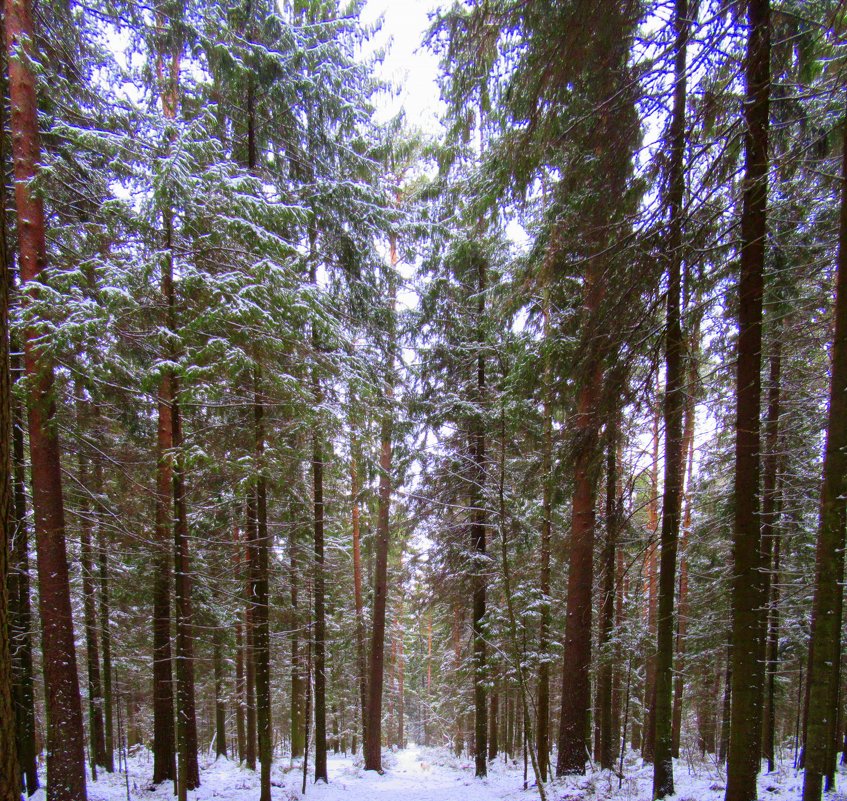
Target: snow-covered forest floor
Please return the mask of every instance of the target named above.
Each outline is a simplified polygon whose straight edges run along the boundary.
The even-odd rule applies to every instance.
[[[305,797],[320,801],[483,801],[537,799],[538,795],[529,772],[529,789],[523,790],[523,766],[521,762],[504,763],[502,758],[491,763],[489,777],[478,781],[473,774],[473,761],[467,758],[456,758],[445,749],[411,746],[405,750],[385,755],[383,763],[386,769],[383,776],[363,771],[360,757],[329,756],[330,785],[312,785],[310,772]],[[652,785],[652,765],[643,765],[635,753],[625,763],[625,778],[620,785],[617,776],[606,771],[590,771],[587,775],[559,780],[547,786],[549,801],[590,801],[594,799],[608,799],[616,801],[650,801]],[[201,763],[201,788],[188,794],[190,801],[221,799],[228,801],[256,801],[259,796],[259,774],[227,760],[212,761],[208,759]],[[691,763],[683,759],[675,764],[676,787],[678,801],[722,801],[725,787],[723,770],[704,762]],[[759,798],[763,801],[794,801],[802,796],[802,773],[794,770],[789,759],[773,773],[763,773],[759,778]],[[129,797],[134,801],[172,799],[172,785],[165,783],[154,789],[150,785],[152,761],[147,751],[129,757]],[[301,798],[302,762],[291,766],[287,759],[279,759],[272,770],[272,797],[274,801],[290,801]],[[97,782],[89,782],[88,801],[125,801],[127,794],[125,774],[101,774]],[[847,799],[847,776],[842,773],[832,801]],[[43,788],[33,797],[33,801],[45,801]]]

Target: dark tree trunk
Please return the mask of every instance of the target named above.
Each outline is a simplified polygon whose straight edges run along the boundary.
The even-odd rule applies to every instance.
[[[689,401],[687,405],[685,427],[683,438],[684,450],[687,455],[687,472],[686,487],[683,498],[684,504],[684,513],[682,522],[678,615],[675,647],[676,651],[676,666],[674,682],[672,722],[672,756],[678,759],[680,755],[686,643],[688,615],[688,565],[686,553],[692,522],[692,499],[691,490],[693,477],[694,435],[695,410],[693,397],[696,368],[691,371],[692,378],[689,382]]]
[[[822,778],[832,772],[835,755],[833,745],[837,725],[838,711],[837,703],[841,640],[841,625],[843,598],[845,507],[844,497],[847,490],[847,352],[847,139],[845,139],[841,180],[841,200],[835,307],[835,329],[832,352],[832,371],[816,553],[816,575],[810,645],[808,685],[808,711],[806,727],[804,801],[818,801],[821,795]]]
[[[550,560],[552,532],[552,410],[549,397],[551,376],[549,366],[545,364],[544,377],[544,390],[545,394],[543,410],[544,422],[542,466],[542,516],[540,566],[540,589],[542,601],[539,635],[539,652],[542,656],[539,673],[537,701],[536,737],[538,766],[541,778],[545,781],[550,778],[549,754],[550,750],[550,664],[546,657],[550,635]],[[544,318],[545,340],[549,335],[549,300],[545,299]]]
[[[173,472],[173,497],[175,513],[174,544],[176,663],[176,726],[178,751],[177,778],[179,801],[185,801],[188,791],[195,789],[200,785],[198,758],[198,747],[194,677],[194,642],[191,580],[186,501],[184,457],[181,451],[183,441],[179,407],[175,396],[173,404],[173,437],[176,454]]]
[[[25,332],[24,355],[26,373],[31,382],[28,405],[33,501],[36,535],[43,653],[51,656],[44,661],[45,698],[48,716],[47,751],[47,801],[85,801],[86,791],[83,722],[76,661],[66,548],[60,453],[56,424],[52,361],[37,342],[43,333],[36,320]],[[11,124],[23,303],[43,279],[46,262],[45,220],[42,200],[29,190],[40,168],[40,149],[35,81],[30,59],[38,60],[38,54],[31,52],[35,38],[29,3],[25,0],[5,0],[5,29],[11,110]],[[30,56],[18,57],[18,47]]]
[[[254,611],[252,600],[252,588],[253,562],[255,554],[253,545],[257,537],[256,522],[255,496],[251,493],[246,503],[245,570],[242,577],[245,596],[244,620],[245,642],[244,660],[245,666],[246,726],[246,763],[248,768],[255,771],[257,763],[257,742],[256,677]]]
[[[598,410],[603,380],[602,361],[596,351],[590,357],[581,379],[574,422],[576,437],[576,453],[574,463],[574,484],[571,520],[571,545],[569,563],[560,719],[558,737],[557,776],[584,773],[587,753],[588,714],[591,701],[590,685],[593,566],[597,474]],[[599,309],[602,292],[600,284],[600,267],[596,258],[589,260],[585,278],[585,309],[590,327]]]
[[[16,525],[13,469],[12,438],[13,428],[9,317],[10,295],[10,274],[5,225],[5,181],[3,179],[0,224],[0,314],[0,801],[19,801],[21,784],[20,767],[17,750],[16,697],[16,679],[12,656],[12,648],[17,645],[17,636],[21,615],[17,614],[19,599],[18,576],[12,581],[12,572],[18,567],[9,561],[15,550],[14,536],[20,533]],[[6,160],[3,151],[4,143],[0,141],[0,164],[5,174]],[[4,135],[0,139],[5,138],[5,126],[1,126]]]
[[[609,648],[615,621],[615,588],[618,523],[617,502],[617,458],[618,422],[617,411],[613,413],[607,424],[606,463],[606,533],[601,560],[602,568],[602,583],[598,646],[602,661],[598,671],[597,704],[598,709],[597,720],[599,727],[599,761],[602,769],[612,769],[617,737],[617,732],[613,730],[612,707],[613,660]]]
[[[745,170],[742,205],[737,356],[736,413],[732,604],[732,696],[726,794],[726,801],[752,801],[757,795],[756,778],[760,767],[761,715],[764,675],[762,639],[763,633],[762,559],[759,508],[762,314],[766,226],[770,71],[770,0],[748,0],[749,36],[745,70],[747,98],[745,105]]]
[[[384,674],[385,627],[387,592],[387,566],[390,537],[390,522],[389,518],[391,494],[392,436],[392,423],[391,412],[384,412],[381,424],[380,472],[378,513],[375,537],[375,556],[376,562],[374,574],[373,609],[368,685],[368,716],[365,758],[365,769],[382,772],[381,758],[382,730],[381,726]]]
[[[264,462],[265,436],[264,429],[264,401],[261,385],[261,376],[257,368],[255,377],[254,408],[255,445],[258,474],[256,480],[257,537],[254,545],[255,553],[252,561],[252,591],[254,634],[254,651],[256,666],[256,686],[258,741],[259,758],[261,762],[260,801],[271,801],[271,770],[273,753],[273,733],[271,711],[270,672],[270,639],[268,614],[269,592],[269,562],[270,542],[267,517],[267,480]]]
[[[101,519],[103,487],[102,464],[99,458],[94,464],[94,490],[96,494],[96,511],[99,596],[99,620],[102,649],[102,668],[103,708],[105,743],[105,770],[110,773],[114,772],[114,734],[112,677],[113,673],[110,618],[111,610],[109,576],[108,547],[106,531]]]
[[[668,280],[665,344],[666,366],[666,385],[664,398],[665,456],[657,631],[656,682],[653,722],[654,768],[653,794],[656,799],[674,794],[672,751],[672,709],[676,567],[684,468],[683,453],[683,416],[685,404],[683,358],[684,341],[681,324],[681,299],[683,206],[685,183],[684,163],[688,11],[688,0],[676,0],[674,16],[675,45],[674,78],[674,103],[670,134],[671,144],[668,199],[670,218],[667,244]]]
[[[97,621],[97,605],[92,548],[92,527],[91,510],[88,497],[90,491],[88,462],[84,454],[80,453],[78,459],[78,480],[80,492],[79,516],[80,524],[80,556],[83,590],[83,605],[88,683],[89,755],[92,779],[96,781],[98,767],[105,767],[106,757],[99,641]],[[84,403],[81,386],[77,386],[77,403],[80,410]]]
[[[778,582],[775,578],[779,568],[779,528],[778,524],[779,506],[779,420],[781,413],[781,369],[783,316],[776,310],[779,317],[773,337],[769,359],[768,408],[765,424],[765,450],[763,459],[762,508],[762,561],[765,572],[763,594],[768,601],[767,612],[763,620],[763,641],[765,665],[765,687],[762,734],[762,757],[767,760],[769,772],[775,770],[775,706],[775,675],[777,655],[778,597]]]
[[[324,548],[323,449],[320,432],[316,430],[313,435],[312,473],[313,477],[314,525],[314,680],[315,750],[314,780],[328,783],[326,724],[326,642]],[[314,386],[318,385],[316,371],[314,377]]]
[[[246,760],[246,737],[245,722],[247,701],[246,697],[244,624],[242,616],[238,613],[235,624],[235,688],[236,738],[237,756],[240,764]],[[232,530],[233,554],[232,559],[235,576],[240,580],[243,575],[243,564],[244,556],[236,513]]]
[[[216,621],[213,637],[213,666],[214,688],[215,726],[215,750],[216,758],[227,756],[226,718],[226,707],[224,693],[225,682],[224,677],[223,652],[223,631],[220,624]]]
[[[363,754],[366,750],[367,736],[367,670],[366,639],[362,587],[362,579],[359,494],[361,490],[358,473],[359,445],[354,432],[351,438],[351,483],[352,505],[352,527],[354,595],[356,618],[356,642],[359,698],[361,719]]]
[[[39,787],[37,768],[36,725],[35,721],[33,659],[31,631],[32,619],[30,595],[29,535],[26,514],[24,423],[21,405],[12,397],[13,431],[12,435],[14,488],[14,524],[11,572],[9,578],[9,595],[13,613],[12,624],[14,694],[16,721],[16,744],[19,764],[26,793],[31,796]],[[12,356],[13,382],[24,372],[18,355]]]
[[[296,527],[292,527],[289,536],[289,577],[292,620],[291,651],[291,688],[290,721],[291,756],[295,758],[303,756],[305,744],[304,713],[304,695],[305,689],[302,670],[299,632],[300,622],[298,606],[299,602],[299,576],[297,562],[297,538]]]
[[[487,776],[487,718],[486,683],[487,679],[486,656],[487,649],[483,622],[486,612],[486,592],[488,565],[486,554],[486,533],[487,519],[485,494],[486,472],[486,439],[483,415],[486,389],[483,320],[485,312],[485,294],[487,287],[487,262],[481,257],[478,267],[478,293],[477,322],[478,330],[475,399],[477,407],[476,417],[473,421],[470,446],[473,470],[470,499],[471,515],[471,549],[475,556],[472,581],[473,593],[474,708],[475,756],[475,773],[477,777]]]

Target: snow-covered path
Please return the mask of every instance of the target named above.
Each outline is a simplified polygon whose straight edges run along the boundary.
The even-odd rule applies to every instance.
[[[492,775],[481,781],[474,777],[472,760],[455,758],[445,750],[411,746],[397,753],[386,752],[384,756],[385,774],[363,771],[360,759],[330,755],[328,762],[329,784],[312,784],[310,766],[305,798],[315,801],[514,801],[538,798],[533,790],[523,791],[520,770],[508,769],[500,762],[493,766]],[[258,774],[225,759],[201,765],[201,787],[189,794],[189,801],[256,801],[259,795]],[[152,789],[149,782],[152,766],[148,752],[129,759],[129,801],[172,801],[172,787],[168,782]],[[272,801],[292,801],[303,798],[300,794],[302,774],[300,765],[291,766],[284,758],[274,764],[272,774]],[[89,801],[127,801],[126,776],[117,774],[101,775],[98,781],[89,783]],[[33,801],[43,801],[43,796],[37,794]]]
[[[330,761],[330,784],[309,788],[306,793],[318,801],[341,801],[342,799],[368,801],[491,801],[522,794],[521,785],[516,783],[517,776],[512,773],[506,785],[500,776],[479,780],[474,777],[471,769],[458,769],[444,762],[445,753],[413,746],[388,757],[390,768],[381,776],[372,772],[356,771],[351,777],[349,769]]]

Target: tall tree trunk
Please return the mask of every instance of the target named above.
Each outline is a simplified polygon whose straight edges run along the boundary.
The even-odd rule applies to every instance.
[[[105,770],[110,773],[114,772],[114,734],[112,677],[113,673],[110,618],[111,612],[107,534],[102,521],[103,487],[102,463],[99,459],[94,462],[94,490],[96,494],[96,510],[99,598],[99,620],[102,647],[103,707],[105,742]]]
[[[246,713],[246,763],[248,768],[255,771],[257,762],[257,742],[256,675],[254,611],[252,600],[252,576],[254,571],[253,562],[255,555],[254,545],[257,535],[255,496],[251,492],[246,503],[245,557],[244,565],[245,569],[242,578],[245,596],[244,621],[244,646]]]
[[[783,315],[776,309],[777,319],[769,359],[768,408],[764,426],[765,441],[763,461],[762,504],[762,523],[761,528],[764,575],[763,595],[768,601],[767,612],[762,621],[763,629],[762,638],[765,663],[765,686],[762,737],[762,757],[768,760],[768,770],[773,771],[775,766],[774,739],[775,662],[777,657],[776,644],[771,642],[771,638],[776,636],[775,622],[778,587],[774,572],[779,567],[778,525],[779,503],[779,420],[781,412],[781,376]]]
[[[245,664],[244,622],[239,610],[235,623],[235,688],[236,737],[237,755],[239,763],[244,762],[246,758],[246,737],[245,722],[247,702],[246,695]],[[236,510],[232,531],[232,539],[233,545],[232,558],[234,573],[240,584],[243,577],[243,565],[244,555],[241,543],[240,530],[237,522],[238,514]]]
[[[32,488],[37,546],[40,615],[42,623],[42,653],[50,655],[43,666],[48,723],[47,740],[47,801],[86,801],[86,789],[83,722],[76,661],[65,536],[65,527],[59,442],[55,422],[54,373],[52,360],[37,342],[43,333],[36,319],[25,331],[24,348],[26,373],[31,382],[28,400],[29,439],[32,464]],[[31,65],[39,56],[31,51],[36,40],[28,0],[5,0],[5,29],[11,110],[11,125],[23,303],[27,303],[37,285],[43,281],[47,258],[43,201],[30,190],[41,166],[35,81]],[[27,56],[19,57],[19,47]]]
[[[17,567],[10,558],[15,552],[16,543],[13,538],[20,532],[16,524],[12,443],[13,427],[9,318],[10,296],[10,274],[5,224],[5,177],[0,192],[2,196],[0,226],[0,352],[0,801],[19,801],[21,784],[20,766],[17,749],[19,727],[16,723],[16,679],[12,656],[20,621],[18,606],[20,600],[18,576],[12,577]],[[5,173],[6,161],[3,151],[5,142],[0,142],[0,165]],[[1,138],[5,139],[5,126],[1,126]]]
[[[254,410],[255,444],[257,466],[256,489],[257,535],[253,564],[252,590],[254,633],[254,651],[256,663],[256,685],[258,740],[259,757],[261,762],[260,801],[271,801],[271,771],[273,752],[273,735],[271,711],[270,674],[270,639],[268,614],[269,592],[269,562],[270,542],[267,517],[267,479],[264,461],[265,438],[264,423],[264,399],[261,383],[261,374],[257,367],[254,380]]]
[[[665,345],[665,372],[666,383],[664,400],[665,456],[657,632],[656,687],[653,721],[654,763],[653,795],[657,799],[674,793],[672,733],[672,710],[674,635],[674,608],[676,584],[676,567],[684,468],[683,437],[683,415],[685,406],[683,357],[684,341],[681,324],[683,207],[685,184],[684,162],[688,13],[688,0],[676,0],[674,17],[675,45],[674,78],[674,105],[671,123],[671,150],[668,199],[670,214],[668,237],[668,282]]]
[[[375,540],[375,552],[376,562],[374,574],[373,611],[368,686],[368,716],[365,758],[365,769],[382,772],[381,758],[382,730],[381,726],[384,674],[385,628],[387,593],[387,564],[390,539],[390,522],[389,517],[391,493],[392,437],[392,413],[388,411],[383,414],[380,432],[380,470],[378,512]]]
[[[153,609],[154,753],[153,783],[168,780],[177,781],[175,716],[171,636],[171,595],[174,536],[174,476],[172,451],[175,443],[176,379],[171,369],[165,368],[160,379],[157,402],[158,410],[156,493],[156,542]],[[173,335],[176,331],[176,310],[173,281],[173,214],[166,200],[161,210],[165,251],[162,268],[160,289],[163,303],[166,328]],[[162,110],[165,119],[172,119],[176,116],[180,55],[173,53],[166,67],[167,53],[159,52],[157,56],[157,74],[160,86]],[[174,358],[171,344],[166,344],[163,357],[170,361]],[[164,24],[161,14],[157,14],[157,27],[162,28]]]
[[[96,615],[96,604],[92,544],[92,531],[91,510],[88,497],[90,490],[88,463],[85,454],[78,453],[78,481],[80,492],[80,502],[78,511],[80,523],[80,556],[83,590],[83,606],[88,684],[89,756],[92,779],[97,780],[97,767],[106,766],[105,737],[98,629]],[[81,386],[77,385],[77,403],[80,414],[84,403]]]
[[[213,635],[213,667],[214,689],[215,752],[217,758],[227,756],[226,717],[226,706],[224,694],[225,681],[224,676],[223,653],[224,646],[223,637],[224,633],[220,621],[216,620]]]
[[[689,384],[689,400],[687,405],[683,439],[687,462],[687,477],[683,499],[684,509],[680,547],[681,554],[680,559],[679,600],[676,639],[676,666],[674,682],[672,722],[672,758],[679,758],[680,749],[684,684],[685,656],[688,615],[688,565],[686,552],[691,529],[692,517],[692,496],[695,408],[693,390],[696,371],[694,367]]]
[[[313,435],[312,469],[313,483],[314,529],[314,677],[315,751],[314,780],[328,783],[326,727],[326,645],[324,547],[323,448],[320,431],[316,429]],[[313,370],[313,387],[318,388],[317,370]]]
[[[550,559],[552,535],[552,410],[549,396],[551,377],[549,364],[544,365],[544,394],[543,414],[544,420],[542,466],[542,518],[540,564],[540,589],[542,600],[539,633],[539,652],[542,660],[539,666],[536,727],[537,759],[542,781],[550,779],[550,737],[550,665],[546,653],[549,647],[550,627]],[[549,300],[545,296],[544,315],[544,334],[546,340],[549,335]]]
[[[174,545],[176,661],[176,724],[178,751],[178,789],[179,801],[185,801],[188,791],[195,789],[200,785],[198,758],[198,745],[194,677],[194,641],[191,580],[186,501],[184,457],[181,451],[183,441],[179,406],[175,396],[173,406],[173,426],[175,457],[173,473],[173,483],[175,518],[174,533]]]
[[[35,719],[33,657],[31,630],[32,619],[30,595],[29,535],[26,508],[24,422],[20,404],[13,396],[12,401],[13,432],[12,437],[14,487],[14,524],[11,571],[8,582],[10,603],[13,613],[11,625],[16,733],[16,745],[19,765],[26,793],[31,796],[39,787],[37,768],[36,727]],[[12,379],[15,383],[24,371],[12,339],[15,354],[12,358]]]
[[[556,776],[585,773],[588,715],[591,700],[590,687],[593,567],[597,473],[596,454],[599,431],[597,414],[603,381],[602,360],[594,344],[583,372],[578,392],[575,418],[576,450],[574,462],[574,484],[571,519],[571,545],[569,561],[565,636]],[[589,259],[585,276],[584,303],[588,326],[592,325],[599,309],[602,296],[601,273],[598,257]]]
[[[641,755],[644,762],[652,763],[654,758],[654,718],[656,679],[656,651],[651,645],[657,641],[658,603],[658,558],[659,514],[658,503],[659,481],[660,417],[659,397],[661,392],[659,373],[657,369],[656,374],[655,395],[653,402],[652,445],[652,463],[650,473],[651,488],[647,505],[649,542],[645,552],[646,606],[647,627],[650,645],[645,663],[645,676],[643,694],[642,721],[643,725],[641,749]]]
[[[486,683],[487,679],[486,656],[487,649],[483,623],[486,612],[486,592],[488,565],[486,554],[486,533],[487,521],[485,491],[486,475],[486,442],[484,412],[486,386],[483,320],[485,312],[485,295],[487,287],[487,261],[480,257],[478,268],[478,289],[477,324],[478,328],[475,400],[477,407],[471,430],[471,458],[473,467],[470,502],[471,512],[471,548],[475,557],[472,580],[473,594],[474,705],[475,757],[475,773],[477,777],[487,776],[487,718]]]
[[[732,604],[732,697],[726,793],[726,801],[751,801],[757,796],[756,777],[760,767],[761,709],[764,674],[761,621],[763,610],[759,508],[762,315],[767,201],[768,143],[770,78],[770,0],[748,0],[749,36],[745,70],[747,98],[745,105],[745,171],[742,202],[737,355],[736,413]]]
[[[383,411],[380,426],[380,441],[378,505],[375,538],[375,565],[373,581],[373,606],[368,684],[367,723],[367,739],[365,745],[365,769],[382,772],[381,756],[382,734],[381,726],[384,674],[385,628],[387,597],[387,568],[390,539],[390,509],[392,490],[392,462],[394,363],[394,332],[392,323],[389,339],[389,352],[386,359],[385,384],[386,407]],[[393,317],[395,309],[395,286],[393,276],[388,277],[388,310]],[[397,264],[396,242],[392,235],[390,242],[390,260],[392,270]]]
[[[845,138],[841,180],[841,200],[835,307],[835,330],[832,351],[832,370],[816,554],[816,575],[810,644],[805,757],[804,801],[819,801],[823,777],[829,774],[834,758],[832,744],[837,723],[838,670],[841,652],[841,623],[843,599],[845,508],[844,498],[847,486],[847,140]],[[847,135],[847,121],[843,127]]]
[[[300,625],[299,608],[299,576],[297,560],[297,527],[291,526],[288,545],[289,555],[289,571],[290,599],[292,619],[291,626],[291,656],[290,679],[291,683],[290,724],[291,758],[303,757],[305,742],[304,716],[303,712],[305,700],[304,695],[305,689],[301,665],[301,656],[299,632]]]
[[[612,769],[617,732],[613,730],[612,711],[613,660],[609,648],[615,621],[614,619],[617,537],[618,532],[617,485],[618,410],[614,410],[607,424],[606,463],[606,533],[601,560],[602,568],[602,583],[598,649],[602,660],[598,673],[597,699],[599,732],[599,761],[602,769]]]
[[[361,718],[363,754],[366,750],[367,736],[367,664],[362,586],[362,576],[360,530],[360,517],[359,494],[361,490],[358,472],[359,454],[359,445],[355,429],[351,434],[351,484],[352,506],[352,531],[354,586],[354,596],[356,619],[356,640],[359,698]]]

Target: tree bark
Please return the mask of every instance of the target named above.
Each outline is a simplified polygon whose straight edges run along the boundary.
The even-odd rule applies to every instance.
[[[187,520],[184,457],[181,450],[183,443],[180,412],[177,401],[174,397],[173,412],[175,459],[173,473],[173,491],[175,515],[174,536],[174,545],[176,660],[176,724],[178,751],[178,789],[179,801],[185,801],[188,792],[200,786],[198,758],[198,747],[194,677],[194,640],[191,578]]]
[[[688,21],[688,0],[676,0],[674,16],[675,48],[674,73],[674,104],[671,125],[671,145],[668,198],[670,217],[667,245],[668,281],[665,344],[665,373],[666,383],[664,399],[665,455],[657,631],[656,688],[653,720],[654,766],[653,796],[659,799],[674,794],[672,731],[673,711],[674,606],[676,585],[676,568],[684,468],[683,437],[683,415],[685,406],[683,357],[684,341],[681,324],[683,207],[685,186],[684,158]]]
[[[80,502],[78,511],[80,523],[80,556],[83,590],[83,605],[88,683],[89,753],[92,780],[97,780],[97,767],[105,767],[106,758],[99,642],[97,620],[92,544],[91,508],[87,496],[90,491],[88,463],[84,454],[80,453],[78,457],[78,480],[80,492]],[[82,388],[77,385],[77,402],[79,411],[85,402],[81,396]]]
[[[21,533],[16,523],[12,443],[13,433],[12,390],[9,318],[10,296],[10,274],[5,225],[5,179],[0,190],[3,196],[0,208],[0,293],[0,801],[19,801],[21,785],[20,766],[17,747],[19,727],[16,722],[17,707],[16,678],[12,655],[20,625],[18,577],[12,575],[18,566],[10,562],[16,547],[14,537]],[[0,165],[5,173],[6,161],[3,151],[4,143],[0,140]],[[1,126],[1,138],[5,139],[5,126]]]
[[[257,367],[254,382],[254,413],[255,445],[257,465],[256,488],[257,536],[254,546],[252,589],[254,636],[254,651],[256,663],[256,691],[259,758],[261,762],[260,801],[271,801],[271,770],[273,754],[273,735],[271,711],[270,668],[270,638],[268,612],[269,596],[269,563],[270,541],[267,517],[267,479],[264,461],[265,439],[264,419],[265,409],[261,383],[261,375]]]
[[[761,367],[762,315],[767,204],[768,145],[770,77],[770,0],[748,0],[749,34],[745,70],[747,98],[745,105],[745,172],[742,199],[737,358],[736,409],[732,605],[732,696],[726,794],[726,801],[753,801],[757,795],[756,778],[760,767],[761,711],[764,675],[761,620],[765,600],[762,596],[761,541],[759,514]]]
[[[617,736],[613,728],[612,709],[613,660],[609,648],[615,621],[615,591],[617,536],[618,532],[617,483],[618,411],[614,410],[607,424],[606,463],[606,533],[601,560],[602,568],[602,581],[598,647],[602,660],[598,673],[597,699],[599,732],[599,761],[602,769],[612,769]]]
[[[539,653],[541,657],[538,682],[536,728],[537,759],[541,778],[546,782],[550,777],[550,664],[546,653],[549,647],[551,614],[550,605],[550,557],[552,538],[552,412],[550,396],[551,368],[546,363],[544,371],[544,393],[543,414],[544,420],[542,464],[542,517],[540,563],[540,589],[542,600],[539,634]],[[544,316],[544,330],[545,340],[549,335],[549,300],[545,297]]]
[[[96,510],[95,517],[97,528],[99,601],[99,620],[102,647],[103,707],[105,742],[105,770],[110,773],[114,772],[114,734],[112,677],[113,673],[110,616],[111,612],[107,534],[101,518],[103,489],[102,463],[97,459],[94,463],[94,490],[96,494]]]
[[[31,382],[28,404],[33,503],[35,520],[43,653],[52,655],[44,663],[45,696],[48,715],[47,748],[47,801],[86,801],[86,789],[83,723],[75,651],[67,559],[59,441],[55,424],[54,372],[51,358],[38,342],[42,332],[36,321],[24,332],[25,371]],[[35,82],[29,59],[39,60],[32,50],[35,38],[28,0],[5,0],[5,30],[8,64],[20,265],[24,303],[28,302],[35,287],[45,279],[46,246],[43,202],[29,189],[40,168],[40,149]],[[20,57],[19,48],[27,55]]]
[[[597,414],[603,380],[602,360],[595,344],[581,378],[574,422],[576,436],[574,468],[574,487],[572,503],[571,544],[569,562],[560,718],[558,737],[557,776],[585,773],[588,714],[591,701],[590,688],[593,563],[597,474],[597,446],[599,431]],[[587,324],[591,326],[599,309],[602,295],[600,266],[597,257],[589,259],[585,275],[584,302]]]
[[[356,619],[356,640],[359,698],[361,718],[363,754],[366,750],[367,736],[367,666],[365,624],[364,619],[360,533],[360,517],[359,494],[361,490],[358,472],[359,445],[355,430],[351,434],[351,484],[352,506],[352,527],[354,596]]]
[[[845,140],[842,167],[840,220],[835,303],[835,330],[832,351],[832,370],[816,552],[816,575],[809,656],[808,693],[808,711],[806,727],[804,801],[818,801],[821,795],[822,778],[832,771],[834,730],[837,725],[838,669],[841,655],[841,623],[843,599],[846,476],[847,472],[847,140]],[[847,134],[847,122],[843,126]]]
[[[9,578],[9,595],[13,613],[11,625],[16,733],[18,761],[27,795],[32,795],[39,787],[37,760],[32,638],[31,634],[32,618],[30,594],[29,537],[26,508],[24,422],[20,404],[13,396],[12,403],[13,431],[12,436],[14,491],[14,525],[11,572]],[[17,352],[12,358],[12,382],[16,382],[24,370]]]
[[[766,614],[762,622],[765,666],[765,687],[762,734],[762,757],[768,761],[768,770],[773,771],[775,767],[775,745],[774,741],[775,711],[775,675],[777,655],[777,638],[778,615],[778,583],[775,577],[779,567],[778,517],[779,513],[779,453],[781,402],[782,331],[784,318],[777,308],[778,318],[769,356],[768,407],[765,423],[765,450],[763,459],[762,506],[762,559],[764,570],[763,594],[768,601]]]
[[[478,331],[475,400],[477,408],[471,429],[471,440],[470,444],[472,468],[470,503],[471,511],[471,549],[475,556],[472,579],[473,595],[474,709],[475,753],[475,776],[481,777],[487,776],[487,669],[486,665],[487,649],[483,623],[486,612],[486,593],[488,562],[486,556],[486,535],[487,519],[485,494],[486,472],[486,439],[483,415],[486,388],[483,319],[485,311],[485,295],[487,287],[487,261],[480,257],[478,267],[477,293],[478,297],[477,318]]]

